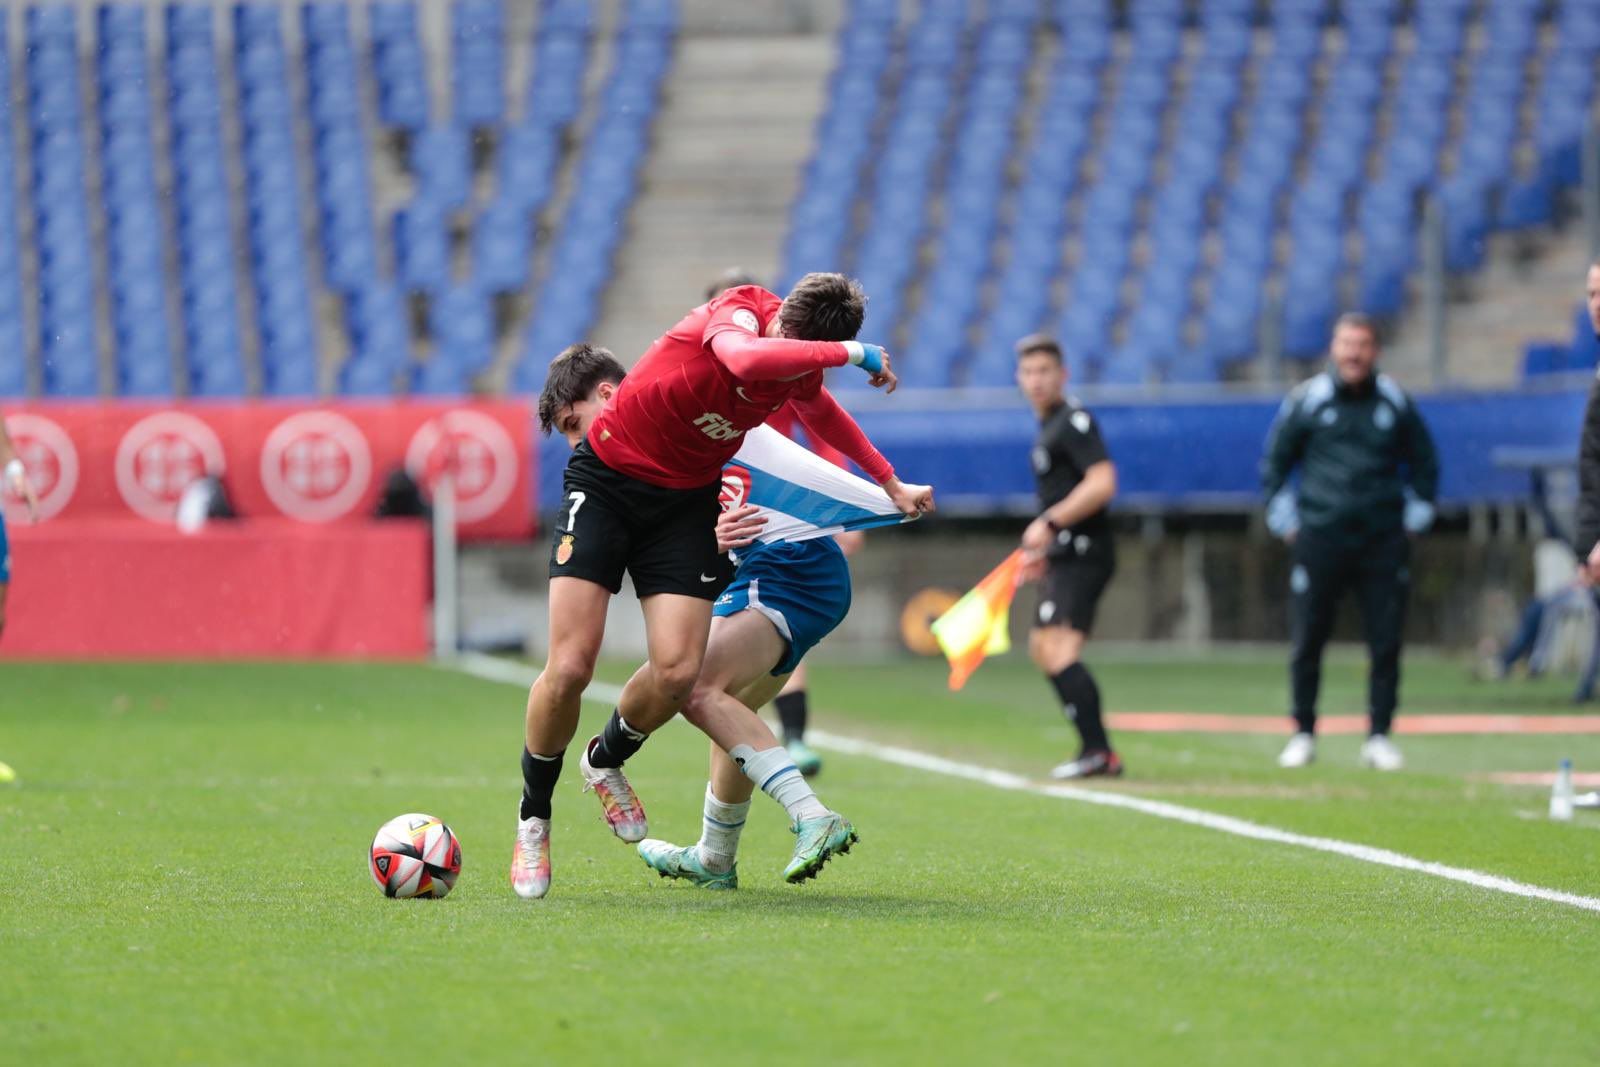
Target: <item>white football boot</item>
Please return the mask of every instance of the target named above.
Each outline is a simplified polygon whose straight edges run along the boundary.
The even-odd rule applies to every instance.
[[[1280,767],[1293,769],[1306,767],[1315,760],[1315,737],[1309,733],[1300,732],[1293,735],[1280,754],[1277,761]]]
[[[1376,734],[1371,736],[1363,743],[1360,754],[1360,761],[1362,766],[1382,771],[1391,772],[1400,770],[1405,766],[1402,754],[1386,735]]]
[[[551,873],[549,846],[550,820],[535,817],[524,820],[519,818],[516,843],[510,869],[510,880],[514,892],[523,899],[539,899],[546,895],[549,888]]]

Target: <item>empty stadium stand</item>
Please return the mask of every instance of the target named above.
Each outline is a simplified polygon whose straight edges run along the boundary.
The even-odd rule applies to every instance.
[[[866,333],[897,348],[907,383],[934,388],[1009,384],[1014,339],[1037,328],[1061,335],[1079,381],[1126,385],[1223,382],[1259,377],[1264,348],[1301,361],[1319,355],[1335,315],[1354,306],[1398,321],[1416,301],[1427,205],[1438,211],[1445,267],[1463,277],[1483,270],[1495,234],[1546,231],[1569,223],[1593,111],[1600,3],[1558,0],[845,0],[834,36],[836,58],[788,218],[778,285],[814,268],[857,273],[872,294]],[[676,0],[448,0],[37,1],[0,16],[0,167],[17,178],[0,184],[0,396],[442,395],[540,386],[549,355],[595,329],[627,234],[683,20]],[[1568,370],[1594,358],[1581,328],[1578,346],[1547,345],[1528,355],[1528,374]]]
[[[1246,376],[1268,330],[1291,360],[1317,357],[1340,310],[1358,306],[1383,317],[1401,314],[1420,265],[1420,213],[1428,197],[1440,205],[1446,268],[1460,274],[1480,269],[1490,233],[1550,226],[1580,176],[1580,149],[1593,104],[1600,7],[1582,0],[1344,0],[1199,0],[1008,2],[927,1],[908,16],[894,0],[859,0],[838,29],[838,59],[800,194],[792,209],[783,278],[842,264],[862,277],[872,297],[868,333],[903,348],[907,379],[930,385],[1000,385],[1010,381],[1012,341],[1043,327],[1061,335],[1080,380],[1122,384],[1214,381]]]
[[[589,0],[539,0],[529,35],[513,39],[504,0],[451,0],[448,14],[446,100],[431,92],[421,5],[416,0],[72,3],[60,0],[0,11],[0,85],[16,78],[23,92],[0,94],[0,170],[20,177],[0,184],[0,396],[307,396],[333,389],[352,395],[459,394],[483,386],[509,328],[523,332],[512,379],[521,388],[537,388],[550,353],[591,328],[625,225],[679,23],[675,0],[628,0],[604,11],[615,24],[603,28]],[[508,77],[510,49],[530,52],[525,89],[514,98]],[[410,192],[397,204],[379,188],[380,171],[405,174]],[[572,169],[571,194],[552,212],[562,168]],[[8,120],[13,99],[25,107],[20,145]],[[606,69],[597,95],[585,92],[593,64]]]

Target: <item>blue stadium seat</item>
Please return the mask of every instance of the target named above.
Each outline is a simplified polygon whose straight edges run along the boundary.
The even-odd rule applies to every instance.
[[[474,225],[472,253],[474,280],[490,292],[502,293],[520,290],[529,280],[532,249],[531,225],[528,210],[518,201],[501,199],[491,204],[479,215]]]
[[[373,67],[377,82],[380,120],[388,126],[416,131],[427,125],[430,111],[426,62],[422,47],[416,5],[410,0],[381,0],[367,8],[372,40]]]
[[[415,390],[422,393],[467,393],[472,377],[489,367],[493,359],[493,314],[488,294],[474,286],[450,286],[435,295],[430,308],[430,330],[434,343],[433,357],[419,366],[414,385]]]
[[[471,193],[471,139],[465,127],[454,125],[428,127],[418,133],[411,142],[410,163],[417,180],[417,197],[444,208],[453,209],[464,206]]]
[[[453,0],[451,26],[451,77],[454,118],[465,126],[493,125],[504,117],[504,42],[505,16],[500,0]]]

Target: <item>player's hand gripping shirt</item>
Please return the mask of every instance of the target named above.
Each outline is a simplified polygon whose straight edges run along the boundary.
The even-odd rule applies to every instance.
[[[614,399],[592,424],[587,440],[604,465],[636,479],[667,488],[691,488],[716,482],[722,468],[739,449],[743,436],[790,402],[812,436],[832,443],[881,483],[894,472],[823,386],[823,369],[846,364],[849,354],[842,343],[801,341],[763,336],[783,303],[777,296],[757,286],[735,287],[694,310],[652,345],[621,385]]]
[[[771,427],[759,426],[749,431],[732,462],[724,468],[722,500],[724,511],[747,503],[756,506],[768,522],[757,539],[759,543],[806,541],[843,532],[897,524],[916,518],[903,515],[882,489],[815,455]]]

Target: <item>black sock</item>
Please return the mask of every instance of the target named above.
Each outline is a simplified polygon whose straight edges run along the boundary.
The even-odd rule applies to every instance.
[[[780,693],[773,702],[780,721],[785,741],[802,739],[806,728],[808,713],[806,690],[802,689],[787,693]]]
[[[521,802],[519,818],[524,819],[535,817],[547,819],[551,818],[551,798],[562,769],[564,751],[553,756],[535,756],[525,749],[521,761],[524,780],[524,790]]]
[[[648,735],[634,730],[623,721],[618,710],[614,711],[589,754],[589,765],[599,768],[618,768],[641,747]]]
[[[1110,746],[1101,718],[1101,699],[1099,689],[1091,673],[1082,663],[1075,663],[1050,678],[1062,704],[1064,712],[1079,731],[1083,747],[1086,751],[1109,750]]]

